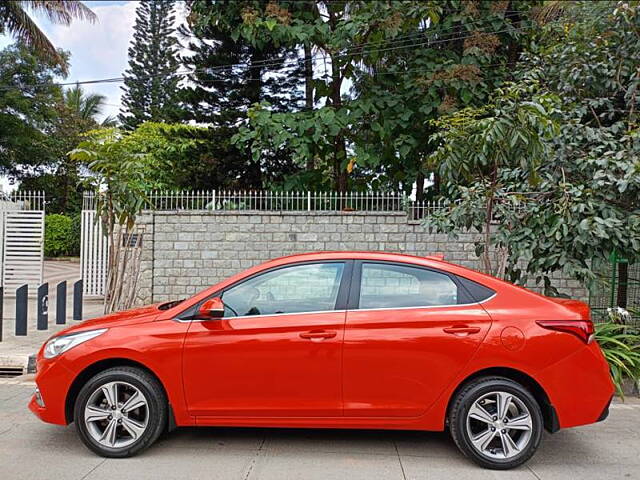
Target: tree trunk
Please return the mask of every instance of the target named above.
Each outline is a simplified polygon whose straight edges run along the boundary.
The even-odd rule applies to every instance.
[[[495,189],[497,178],[497,165],[494,165],[491,180],[491,186],[488,198],[487,197],[486,218],[484,237],[484,246],[483,259],[485,272],[492,275],[494,274],[491,259],[490,244],[491,246],[491,227],[493,212]]]
[[[338,192],[346,192],[348,188],[348,171],[343,167],[343,163],[346,158],[346,141],[342,131],[335,137],[334,144],[334,166],[333,164],[335,187]],[[331,67],[332,71],[331,90],[331,104],[336,112],[342,106],[341,95],[341,91],[342,77],[339,63],[336,56],[331,56]]]
[[[420,171],[417,173],[416,182],[416,201],[420,202],[424,200],[424,191],[425,177],[424,172]]]
[[[305,89],[305,107],[307,111],[313,110],[314,105],[314,101],[313,94],[314,96],[313,81],[313,68],[312,49],[310,43],[304,43],[304,67]],[[306,166],[306,170],[310,171],[315,169],[315,162],[313,152],[307,160]]]
[[[263,52],[256,48],[252,48],[251,51],[249,71],[248,74],[248,83],[249,87],[247,91],[247,98],[249,101],[249,107],[256,103],[262,102],[263,96],[263,83],[262,78],[263,68],[261,64],[266,58]],[[251,160],[251,152],[247,150],[246,154],[250,160],[251,175],[248,184],[252,184],[254,188],[263,188],[262,177],[262,171],[260,161],[255,161]]]

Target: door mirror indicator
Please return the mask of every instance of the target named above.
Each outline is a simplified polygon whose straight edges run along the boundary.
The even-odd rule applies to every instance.
[[[199,308],[198,313],[198,317],[205,319],[209,319],[222,318],[224,315],[224,304],[220,297],[214,297],[203,302]]]

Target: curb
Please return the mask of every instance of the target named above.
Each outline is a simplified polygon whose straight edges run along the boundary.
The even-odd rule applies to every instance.
[[[11,354],[0,356],[0,371],[7,374],[12,373],[19,370],[20,375],[27,373],[29,369],[30,363],[30,357],[34,357],[33,362],[33,367],[35,370],[35,355],[23,354]]]

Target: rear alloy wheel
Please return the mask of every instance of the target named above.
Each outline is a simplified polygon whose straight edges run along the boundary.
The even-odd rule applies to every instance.
[[[108,457],[127,457],[139,452],[155,441],[164,428],[166,416],[166,401],[161,387],[156,379],[143,370],[127,367],[111,368],[91,378],[81,390],[75,405],[74,417],[80,437],[89,448],[100,455]]]
[[[536,452],[542,436],[543,421],[539,406],[532,394],[521,385],[509,379],[497,377],[479,379],[466,386],[458,395],[451,409],[449,419],[452,435],[456,444],[461,451],[483,467],[495,469],[509,469],[523,464]]]

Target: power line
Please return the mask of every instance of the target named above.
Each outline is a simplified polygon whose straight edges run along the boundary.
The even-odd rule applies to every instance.
[[[467,35],[451,36],[444,38],[428,39],[424,41],[406,45],[401,45],[409,40],[395,40],[387,43],[391,47],[376,49],[367,49],[368,44],[363,44],[345,49],[347,53],[332,56],[331,60],[340,60],[360,55],[378,53],[418,47],[435,45],[473,37],[478,34],[485,34],[514,33],[523,31],[525,27],[512,27],[502,30],[492,31],[476,30]],[[315,61],[315,56],[292,59],[293,65],[285,65],[286,59],[260,61],[251,63],[243,62],[189,70],[174,73],[175,76],[185,76],[200,72],[207,73],[215,73],[234,68],[243,67],[253,68],[276,67],[280,69],[287,68],[299,65],[308,60]],[[116,77],[72,82],[56,83],[45,83],[26,85],[22,86],[36,88],[46,86],[56,86],[61,87],[68,86],[110,83],[122,83],[125,77]],[[12,85],[0,85],[0,90],[4,89],[21,88]],[[153,78],[158,75],[148,75],[140,78],[146,79]],[[380,42],[371,42],[375,44]]]

